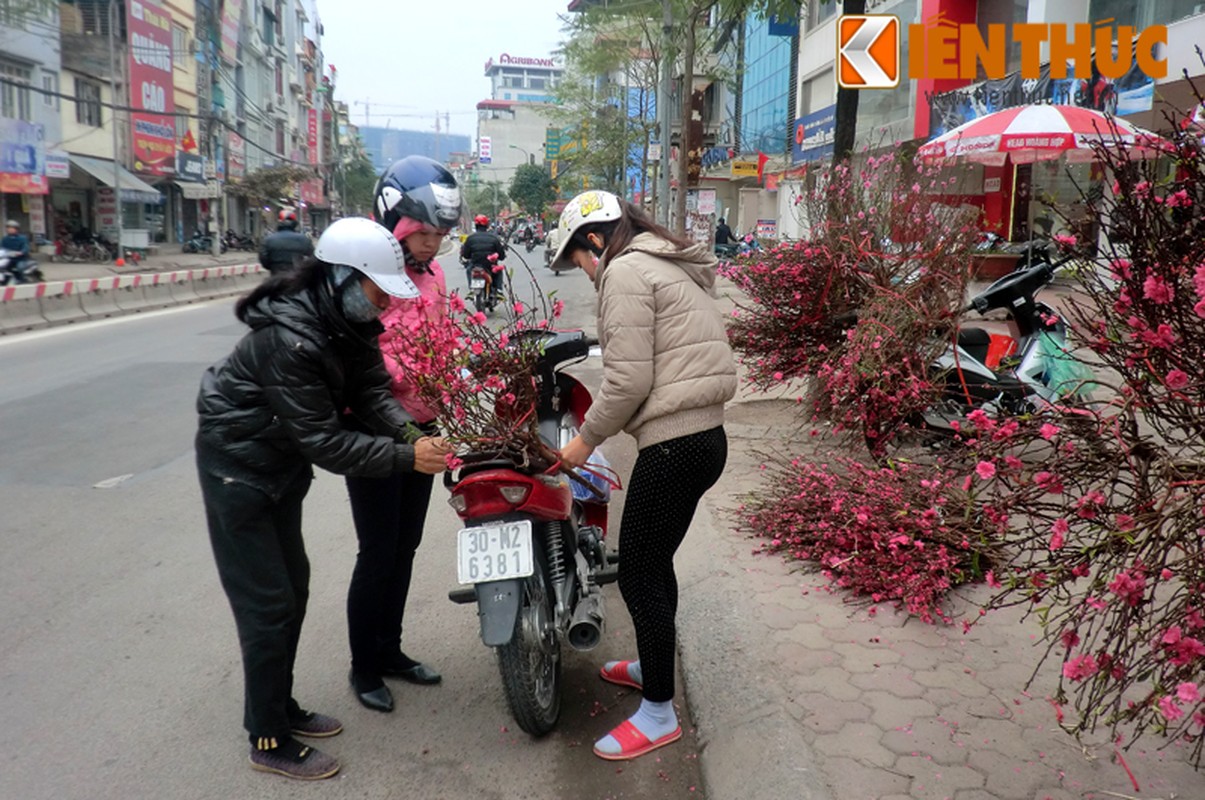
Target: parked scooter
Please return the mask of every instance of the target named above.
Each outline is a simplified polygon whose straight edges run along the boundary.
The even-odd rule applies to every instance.
[[[730,261],[734,258],[748,255],[761,249],[760,245],[753,236],[749,235],[741,239],[737,239],[725,244],[714,244],[714,254],[723,262]]]
[[[223,244],[226,249],[245,251],[255,251],[257,247],[253,238],[243,234],[238,234],[232,229],[227,229],[223,238]]]
[[[572,475],[551,474],[480,454],[461,454],[462,466],[444,474],[444,484],[451,492],[450,504],[467,526],[458,533],[457,561],[459,588],[448,593],[453,602],[477,604],[482,642],[497,650],[500,675],[509,705],[519,727],[536,737],[550,732],[558,720],[561,698],[562,645],[586,652],[599,644],[606,624],[601,586],[616,580],[618,554],[606,550],[607,513],[611,484],[601,473],[610,469],[597,450],[588,467]],[[574,437],[592,401],[588,390],[576,379],[560,370],[587,357],[596,341],[577,331],[552,332],[532,331],[523,334],[543,337],[543,351],[535,375],[540,391],[536,412],[541,434],[549,448],[562,448]]]
[[[967,310],[983,314],[996,310],[1006,311],[1011,335],[994,334],[980,327],[960,326],[955,342],[932,365],[931,372],[944,388],[940,402],[924,412],[923,427],[936,432],[953,432],[953,422],[961,423],[972,410],[983,409],[992,417],[1031,414],[1073,395],[1087,397],[1089,372],[1069,355],[1066,323],[1052,308],[1035,298],[1038,292],[1052,282],[1059,267],[1074,256],[1052,263],[1043,252],[1034,251],[1031,264],[997,280],[972,299]]]
[[[36,283],[44,282],[45,278],[41,272],[37,262],[31,258],[23,257],[21,252],[12,250],[0,249],[0,286],[5,286],[13,284]]]
[[[198,227],[190,239],[183,244],[183,251],[189,253],[208,253],[212,251],[212,247],[213,241],[211,235],[203,233]],[[220,242],[220,251],[224,253],[227,249],[225,242]]]

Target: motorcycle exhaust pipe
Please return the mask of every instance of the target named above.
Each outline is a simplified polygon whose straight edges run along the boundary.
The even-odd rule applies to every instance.
[[[601,641],[605,624],[605,614],[603,596],[596,588],[579,602],[573,613],[568,632],[568,642],[575,650],[584,652],[594,649]]]

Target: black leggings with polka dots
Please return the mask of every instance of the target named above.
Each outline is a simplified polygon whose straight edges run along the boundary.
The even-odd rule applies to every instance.
[[[662,442],[640,450],[631,476],[620,529],[619,587],[634,624],[643,681],[643,697],[653,702],[670,701],[674,695],[675,620],[678,598],[678,587],[672,560],[688,529],[701,496],[719,479],[727,459],[727,439],[722,426],[710,430]]]

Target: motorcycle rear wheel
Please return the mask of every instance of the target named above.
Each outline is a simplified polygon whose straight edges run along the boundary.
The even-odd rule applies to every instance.
[[[542,543],[533,540],[534,572],[524,581],[523,594],[514,632],[510,642],[497,648],[500,675],[511,712],[520,728],[533,736],[542,736],[553,730],[559,717],[561,694],[561,674],[562,664],[560,640],[556,631],[554,594],[548,578],[547,562]]]

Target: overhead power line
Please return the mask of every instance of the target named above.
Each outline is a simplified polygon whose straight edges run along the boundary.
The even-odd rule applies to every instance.
[[[80,100],[73,94],[47,89],[23,82],[0,76],[0,85],[7,85],[29,90],[38,94],[68,100],[79,105],[99,106],[110,110],[151,114],[158,113],[127,105],[97,100]],[[259,151],[272,156],[275,160],[303,167],[324,167],[333,168],[341,164],[337,161],[325,161],[317,164],[306,161],[299,161],[287,158],[244,137],[246,143]],[[237,128],[211,113],[207,114],[179,112],[161,115],[184,117],[214,123],[225,129],[242,137]]]

